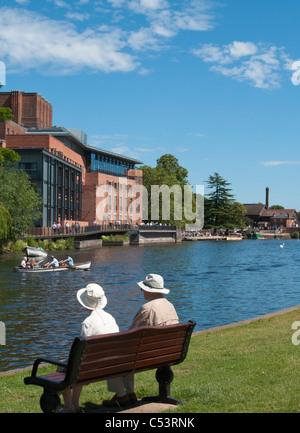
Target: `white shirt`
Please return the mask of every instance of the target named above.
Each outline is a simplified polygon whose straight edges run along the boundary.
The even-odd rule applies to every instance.
[[[112,333],[119,332],[119,328],[115,320],[112,315],[106,312],[102,309],[97,309],[92,312],[84,321],[81,326],[81,330],[80,335],[83,337],[87,337],[97,335],[107,334]]]
[[[50,267],[52,264],[54,267],[58,267],[59,265],[58,260],[55,258],[53,259],[49,262]]]

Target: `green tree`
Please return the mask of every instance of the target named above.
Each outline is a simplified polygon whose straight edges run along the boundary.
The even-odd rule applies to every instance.
[[[0,202],[8,211],[12,219],[12,236],[18,235],[34,225],[34,222],[41,216],[42,200],[31,183],[29,177],[25,171],[12,169],[11,168],[1,167],[0,170]]]
[[[7,107],[1,107],[0,110],[0,122],[4,122],[12,119],[13,117],[11,109]]]
[[[268,209],[285,209],[283,206],[279,205],[273,205]]]
[[[243,205],[234,200],[234,195],[231,193],[232,189],[228,187],[232,185],[215,172],[214,175],[210,175],[207,182],[208,188],[212,190],[209,194],[206,195],[204,203],[205,227],[213,227],[214,229],[223,228],[229,229],[235,227],[242,228],[245,224],[243,218],[246,211]]]
[[[15,165],[15,163],[19,161],[21,159],[20,158],[19,154],[11,149],[5,148],[0,148],[0,165],[2,166],[11,167]]]
[[[0,203],[0,247],[2,246],[9,237],[12,223],[12,219],[10,215],[8,210]]]
[[[156,199],[151,195],[152,187],[156,185],[160,187],[165,185],[171,189],[173,187],[177,185],[181,188],[182,196],[179,197],[171,191],[170,200],[170,220],[163,219],[162,204],[161,198],[160,196],[159,211],[159,221],[178,225],[183,227],[186,222],[183,210],[183,199],[184,195],[183,190],[184,185],[188,185],[188,181],[187,178],[188,172],[184,167],[180,166],[177,158],[170,154],[166,154],[157,159],[157,167],[151,167],[146,165],[139,167],[143,172],[143,184],[148,192],[148,202],[144,202],[144,206],[147,210],[148,216],[148,220],[156,220],[151,213],[151,206]],[[182,209],[181,213],[182,217],[181,219],[175,219],[176,215],[174,210],[176,205],[176,209]]]
[[[160,157],[156,162],[157,162],[157,168],[161,168],[170,176],[175,176],[176,179],[178,184],[182,186],[188,184],[187,175],[188,177],[188,170],[181,166],[180,166],[177,158],[171,154],[165,154]]]

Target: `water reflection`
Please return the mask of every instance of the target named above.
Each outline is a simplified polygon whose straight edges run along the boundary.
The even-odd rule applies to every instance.
[[[181,321],[192,319],[197,322],[197,330],[243,320],[299,304],[299,291],[298,287],[299,273],[299,241],[287,241],[284,249],[279,248],[279,241],[253,241],[232,242],[186,242],[176,245],[159,245],[128,247],[104,247],[99,249],[71,252],[75,262],[92,261],[91,271],[77,271],[57,273],[25,274],[13,272],[13,267],[19,264],[21,256],[15,255],[0,255],[0,320],[6,324],[6,346],[0,346],[0,371],[30,365],[37,356],[53,356],[62,358],[67,355],[71,341],[78,333],[81,323],[89,313],[76,301],[76,291],[92,282],[100,283],[104,288],[108,299],[106,310],[114,316],[122,330],[127,329],[134,315],[143,302],[143,296],[136,284],[149,272],[159,273],[165,277],[165,286],[171,290],[168,298],[175,306]],[[63,254],[57,254],[57,258],[64,258]]]

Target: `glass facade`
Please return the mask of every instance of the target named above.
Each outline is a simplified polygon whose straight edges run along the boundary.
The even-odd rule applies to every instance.
[[[54,222],[61,221],[65,219],[70,220],[77,221],[82,219],[82,205],[81,201],[82,187],[82,176],[81,169],[71,164],[67,163],[63,160],[41,149],[33,150],[25,150],[17,149],[21,157],[18,167],[26,171],[42,196],[43,200],[42,218],[37,224],[38,226],[51,227]]]
[[[91,156],[91,169],[90,167],[91,172],[102,172],[108,174],[119,176],[126,176],[125,170],[132,169],[135,167],[134,163],[131,163],[120,158],[101,154],[93,153],[92,151]]]

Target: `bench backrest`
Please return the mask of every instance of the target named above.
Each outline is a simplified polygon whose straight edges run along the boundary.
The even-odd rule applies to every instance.
[[[85,339],[81,337],[77,337],[74,341],[70,354],[67,373],[68,381],[80,384],[89,383],[114,377],[142,371],[167,365],[172,365],[177,364],[183,361],[187,353],[189,342],[196,322],[191,321],[186,323],[157,327],[142,327],[118,333],[89,337]]]

